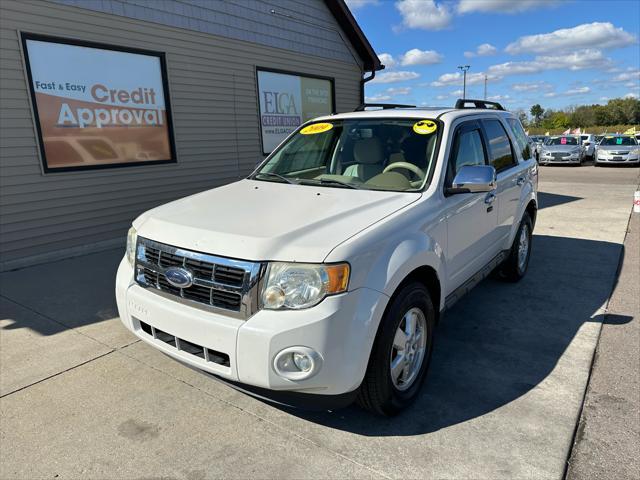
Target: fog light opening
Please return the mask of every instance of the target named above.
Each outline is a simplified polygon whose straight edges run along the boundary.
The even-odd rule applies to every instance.
[[[300,347],[290,347],[279,352],[274,359],[274,371],[281,377],[291,380],[302,380],[307,379],[318,373],[321,367],[322,361],[320,354],[311,348],[299,346]]]

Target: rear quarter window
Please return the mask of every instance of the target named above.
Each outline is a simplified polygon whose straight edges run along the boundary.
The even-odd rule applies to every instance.
[[[523,160],[529,160],[532,156],[529,144],[527,138],[526,134],[519,120],[512,118],[508,118],[507,122],[511,129],[515,137]]]

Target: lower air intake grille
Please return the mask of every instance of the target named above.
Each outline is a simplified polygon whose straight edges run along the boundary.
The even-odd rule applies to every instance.
[[[144,322],[139,321],[140,325],[142,331],[151,337],[161,341],[175,348],[179,351],[198,357],[206,361],[218,364],[226,367],[230,367],[230,359],[228,354],[214,350],[206,348],[179,338],[171,334],[156,328]]]

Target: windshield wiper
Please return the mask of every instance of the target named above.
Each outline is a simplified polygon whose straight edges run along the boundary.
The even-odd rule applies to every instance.
[[[313,184],[318,184],[327,185],[331,184],[343,186],[355,189],[362,189],[362,187],[357,184],[352,183],[336,179],[312,179],[314,180],[309,179],[304,181]]]
[[[297,186],[298,182],[279,174],[271,172],[261,172],[254,175],[254,178],[260,175],[263,176],[267,176],[277,178],[282,180],[290,184],[296,184]]]

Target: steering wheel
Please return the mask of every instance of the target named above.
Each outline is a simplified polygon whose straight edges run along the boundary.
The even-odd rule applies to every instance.
[[[384,168],[383,173],[389,172],[389,171],[397,169],[403,169],[411,171],[413,173],[422,181],[424,180],[426,175],[420,168],[413,164],[408,162],[395,162],[390,164]]]

